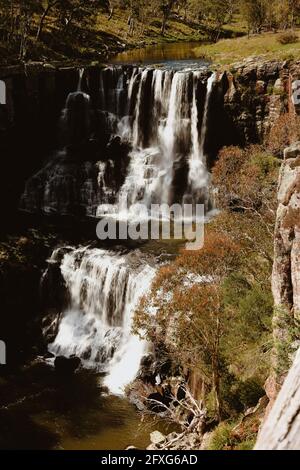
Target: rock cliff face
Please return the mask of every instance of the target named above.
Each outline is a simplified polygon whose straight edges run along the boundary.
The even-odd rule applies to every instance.
[[[64,94],[64,88],[76,85],[78,73],[70,73],[70,69],[59,72],[53,67],[31,66],[24,67],[20,66],[0,68],[0,80],[5,83],[6,93],[6,104],[0,104],[0,145],[1,165],[0,190],[0,206],[1,214],[9,220],[13,218],[21,194],[24,188],[24,182],[41,164],[49,152],[51,152],[56,143],[56,128],[62,101],[59,96]]]
[[[300,398],[299,387],[300,353],[299,345],[300,335],[299,321],[300,317],[300,143],[299,141],[285,151],[283,164],[281,169],[278,192],[278,207],[275,234],[275,247],[272,283],[275,306],[274,319],[274,337],[273,370],[271,375],[266,384],[266,390],[270,400],[269,413],[262,429],[256,446],[257,450],[268,449],[285,450],[300,449]],[[286,379],[287,372],[298,348],[298,353]]]
[[[279,394],[277,399],[259,435],[255,450],[300,450],[300,351],[299,349],[293,365]]]
[[[70,91],[77,91],[79,79],[79,70],[75,67],[64,67],[47,64],[32,63],[22,66],[0,67],[0,78],[2,85],[5,84],[5,103],[0,101],[0,146],[1,164],[0,191],[0,210],[3,218],[6,217],[8,221],[13,220],[20,196],[24,189],[24,182],[44,165],[46,160],[59,145],[60,136],[58,130],[58,124],[63,106]],[[92,91],[99,87],[95,73],[96,68],[90,67],[89,72],[90,87]]]
[[[299,347],[300,279],[300,142],[285,150],[284,160],[280,174],[278,193],[278,206],[275,233],[275,249],[272,282],[275,310],[273,322],[274,326],[274,354],[273,373],[267,383],[267,392],[272,404],[277,395],[285,377],[296,349]]]
[[[229,87],[225,99],[225,110],[231,118],[237,131],[240,143],[245,144],[256,143],[264,141],[268,135],[273,125],[281,114],[290,110],[299,112],[297,93],[299,86],[297,82],[300,78],[300,62],[282,61],[268,61],[257,58],[250,58],[242,62],[234,64],[228,74]]]

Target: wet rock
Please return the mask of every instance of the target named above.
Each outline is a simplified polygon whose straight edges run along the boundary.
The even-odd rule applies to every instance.
[[[56,372],[60,374],[61,375],[73,375],[79,367],[81,363],[81,362],[80,358],[74,356],[74,357],[67,358],[63,356],[57,356],[54,362]]]

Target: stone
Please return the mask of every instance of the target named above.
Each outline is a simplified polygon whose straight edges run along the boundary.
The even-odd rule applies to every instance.
[[[166,438],[163,434],[158,431],[155,431],[150,434],[150,439],[152,444],[157,445],[163,443],[166,439]]]
[[[67,358],[63,356],[57,356],[54,362],[56,372],[62,375],[73,375],[79,367],[81,363],[81,362],[80,358],[74,356],[74,357]]]
[[[280,94],[284,92],[285,90],[284,84],[281,78],[279,78],[275,81],[274,88],[274,93],[276,94]]]
[[[294,143],[289,147],[284,150],[284,158],[285,160],[290,159],[296,158],[296,157],[300,156],[300,141],[298,141]]]
[[[266,83],[262,80],[258,80],[256,83],[256,92],[260,94],[264,94],[266,90]]]
[[[257,444],[256,442],[255,450],[300,450],[300,351],[299,349],[293,365],[286,379],[274,405],[259,434]]]

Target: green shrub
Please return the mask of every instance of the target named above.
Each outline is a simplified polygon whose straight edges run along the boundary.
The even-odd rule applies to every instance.
[[[282,33],[278,38],[278,42],[283,45],[293,44],[298,42],[299,40],[299,38],[297,34],[293,31],[289,31]]]
[[[250,439],[245,441],[244,441],[238,445],[235,449],[236,450],[242,451],[246,451],[253,450],[254,447],[256,442],[256,439]]]
[[[255,406],[258,403],[259,399],[265,395],[265,392],[258,380],[254,378],[250,378],[240,383],[237,390],[237,395],[240,401],[244,407],[244,409]]]
[[[226,422],[223,422],[214,430],[210,439],[208,450],[223,450],[227,448],[230,448],[234,446],[234,439],[232,436],[232,429],[234,428],[234,424]]]

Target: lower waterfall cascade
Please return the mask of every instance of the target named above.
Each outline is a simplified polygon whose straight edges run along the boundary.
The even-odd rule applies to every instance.
[[[146,351],[147,346],[145,342],[131,332],[134,312],[140,299],[149,289],[155,273],[155,268],[137,258],[137,253],[124,254],[106,250],[81,247],[79,248],[63,248],[65,253],[60,264],[61,273],[67,289],[69,301],[68,305],[60,317],[57,335],[53,343],[49,344],[49,351],[56,356],[62,355],[68,357],[74,355],[80,358],[85,367],[94,369],[107,374],[103,382],[111,392],[120,393],[124,392],[124,387],[134,379],[138,372],[141,360]],[[50,267],[60,257],[61,249],[57,249],[53,252],[50,262]]]

